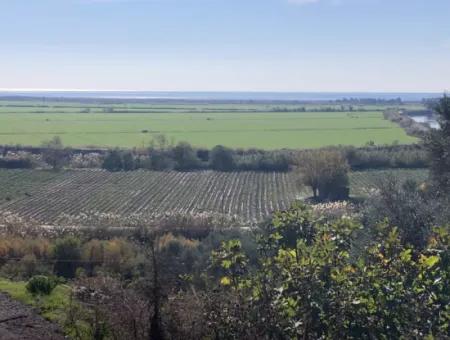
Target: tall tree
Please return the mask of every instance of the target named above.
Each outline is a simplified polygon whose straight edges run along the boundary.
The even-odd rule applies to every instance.
[[[54,170],[59,170],[69,161],[70,151],[66,148],[64,148],[61,138],[59,136],[54,136],[51,140],[42,142],[43,153],[43,157],[44,161],[50,165]]]
[[[299,171],[302,184],[311,187],[314,197],[323,200],[336,200],[348,198],[349,190],[349,182],[348,175],[349,167],[347,161],[341,152],[332,150],[320,150],[302,153],[298,160]]]
[[[438,102],[434,109],[439,115],[440,128],[432,130],[425,139],[425,144],[429,152],[431,160],[431,173],[432,179],[435,184],[436,192],[441,196],[446,196],[450,195],[450,98],[446,93]]]

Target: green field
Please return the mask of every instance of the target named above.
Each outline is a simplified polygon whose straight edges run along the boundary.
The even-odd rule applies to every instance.
[[[403,143],[413,143],[415,139],[406,135],[403,129],[383,118],[382,107],[360,107],[359,109],[374,111],[332,112],[276,112],[273,110],[296,110],[300,105],[276,105],[248,104],[244,105],[230,104],[159,104],[98,105],[79,103],[60,103],[49,105],[40,105],[36,103],[4,102],[0,104],[0,144],[38,145],[56,135],[61,137],[65,145],[75,146],[128,147],[137,147],[146,146],[156,134],[165,134],[176,142],[185,141],[200,147],[210,147],[220,144],[232,147],[275,149],[280,148],[313,148],[330,145],[352,145],[359,146],[371,141],[377,144],[390,144],[396,141]],[[306,110],[319,110],[327,107],[309,105]]]

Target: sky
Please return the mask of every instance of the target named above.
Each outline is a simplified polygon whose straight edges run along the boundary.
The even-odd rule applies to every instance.
[[[450,0],[0,0],[0,89],[42,89],[184,91],[274,91],[307,92],[325,91],[338,92],[442,92],[450,89]]]

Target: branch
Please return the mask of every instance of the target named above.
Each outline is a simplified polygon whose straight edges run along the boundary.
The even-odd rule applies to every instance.
[[[16,316],[4,319],[0,319],[0,323],[4,323],[6,322],[15,320],[28,317],[28,315],[20,315]]]

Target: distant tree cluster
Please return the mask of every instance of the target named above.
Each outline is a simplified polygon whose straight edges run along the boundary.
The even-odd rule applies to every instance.
[[[291,168],[288,153],[254,150],[236,150],[220,145],[216,146],[210,150],[201,148],[195,148],[186,142],[180,142],[174,146],[173,141],[169,141],[164,135],[159,135],[153,141],[148,149],[127,151],[116,149],[108,152],[104,159],[102,167],[107,170],[112,171],[128,171],[136,169],[144,169],[162,171],[170,170],[185,171],[201,170],[210,169],[218,171],[287,171]]]
[[[337,100],[334,102],[339,103],[349,103],[363,105],[378,105],[382,104],[393,105],[402,105],[403,103],[402,99],[400,97],[391,99],[371,98],[344,98],[340,100]]]
[[[56,170],[63,168],[102,168],[112,171],[128,171],[142,169],[163,171],[168,170],[188,171],[210,169],[225,171],[288,171],[297,165],[298,154],[316,152],[320,154],[321,150],[337,150],[343,154],[352,170],[400,168],[427,168],[429,164],[429,158],[424,146],[420,144],[406,145],[376,145],[372,143],[363,147],[343,146],[327,147],[315,150],[286,150],[234,149],[223,146],[217,146],[212,149],[194,147],[188,143],[182,142],[176,144],[163,135],[156,135],[147,148],[120,149],[105,150],[97,149],[71,149],[64,147],[60,138],[56,137],[49,141],[43,142],[41,146],[37,148],[17,146],[0,146],[0,168],[15,169],[19,168],[50,167]]]

